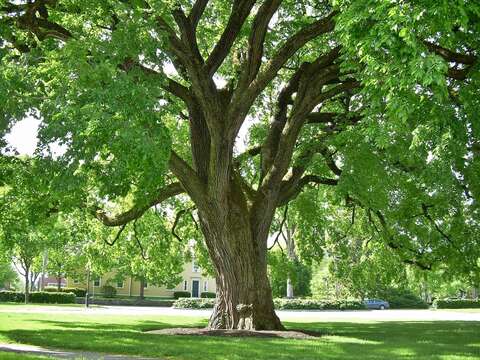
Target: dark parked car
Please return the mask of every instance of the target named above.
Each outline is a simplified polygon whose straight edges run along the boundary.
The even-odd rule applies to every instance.
[[[368,299],[364,301],[365,306],[369,309],[377,309],[382,310],[387,309],[389,308],[389,304],[387,301],[378,299]]]

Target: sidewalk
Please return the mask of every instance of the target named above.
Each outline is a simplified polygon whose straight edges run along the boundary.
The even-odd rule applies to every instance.
[[[4,344],[0,343],[0,358],[2,352],[7,352],[26,355],[47,356],[56,359],[70,359],[93,360],[160,360],[157,358],[151,358],[139,357],[124,355],[112,355],[99,353],[56,350],[47,349],[35,346],[19,344]]]

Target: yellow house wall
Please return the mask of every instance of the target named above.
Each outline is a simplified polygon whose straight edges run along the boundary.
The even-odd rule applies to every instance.
[[[200,269],[195,269],[194,264],[190,262],[185,264],[184,270],[181,274],[182,280],[175,288],[171,289],[149,285],[147,281],[147,286],[144,290],[144,295],[147,297],[173,297],[173,293],[176,291],[185,291],[185,281],[187,282],[186,287],[186,291],[192,292],[192,284],[194,280],[199,281],[199,296],[203,291],[212,292],[216,292],[216,286],[215,279],[203,276]],[[117,291],[117,295],[128,296],[134,296],[138,297],[140,294],[140,281],[127,277],[124,279],[122,288],[117,287],[117,283],[115,280],[115,272],[112,271],[103,275],[100,279],[100,283],[99,286],[94,286],[93,278],[90,284],[90,293],[97,294],[102,294],[102,287],[107,284],[115,287]],[[86,288],[86,282],[81,282],[75,283],[74,279],[70,278],[67,278],[67,287],[73,287]]]

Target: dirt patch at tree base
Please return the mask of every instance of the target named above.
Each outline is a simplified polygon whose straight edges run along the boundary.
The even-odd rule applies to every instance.
[[[170,335],[206,336],[233,337],[243,337],[266,338],[304,339],[318,339],[322,334],[318,332],[310,331],[299,331],[295,330],[285,331],[264,331],[242,330],[213,330],[205,328],[168,328],[166,329],[148,331],[149,334]]]

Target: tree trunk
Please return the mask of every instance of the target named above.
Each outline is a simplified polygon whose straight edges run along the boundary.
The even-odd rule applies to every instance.
[[[267,277],[266,268],[257,265],[253,256],[244,256],[239,254],[239,256],[227,256],[221,261],[216,260],[215,264],[218,274],[216,279],[217,287],[217,301],[210,319],[208,327],[212,329],[233,329],[256,330],[280,330],[284,329],[274,310],[272,295],[270,285]]]
[[[40,291],[44,291],[45,287],[45,275],[46,269],[48,262],[48,251],[45,251],[43,257],[42,263],[41,276]]]
[[[294,298],[294,294],[293,285],[290,276],[290,274],[287,278],[287,288],[286,286],[287,295],[286,293],[287,298]]]
[[[61,292],[61,275],[57,274],[57,291],[60,292]]]
[[[25,281],[24,296],[24,300],[25,304],[28,304],[29,300],[29,292],[30,288],[29,279],[29,271],[28,267],[25,271],[25,276],[24,274]]]
[[[287,254],[289,261],[294,262],[298,260],[296,253],[294,237],[296,230],[296,225],[291,225],[288,220],[286,230],[286,237],[284,236],[286,242]],[[294,293],[293,284],[291,279],[291,275],[289,272],[287,279],[287,298],[294,298]]]
[[[86,283],[85,304],[85,307],[88,308],[89,306],[89,299],[90,293],[89,295],[90,281],[90,272],[91,271],[87,270]]]
[[[258,232],[252,229],[250,216],[246,208],[242,208],[238,202],[219,212],[206,217],[204,213],[199,212],[202,230],[204,234],[208,250],[216,271],[217,301],[210,319],[208,327],[212,329],[278,330],[284,329],[274,310],[272,294],[267,274],[267,261],[266,257],[267,247],[267,236],[263,239],[258,238]]]
[[[140,280],[140,299],[143,300],[144,300],[144,295],[145,283],[145,279],[142,277]]]

